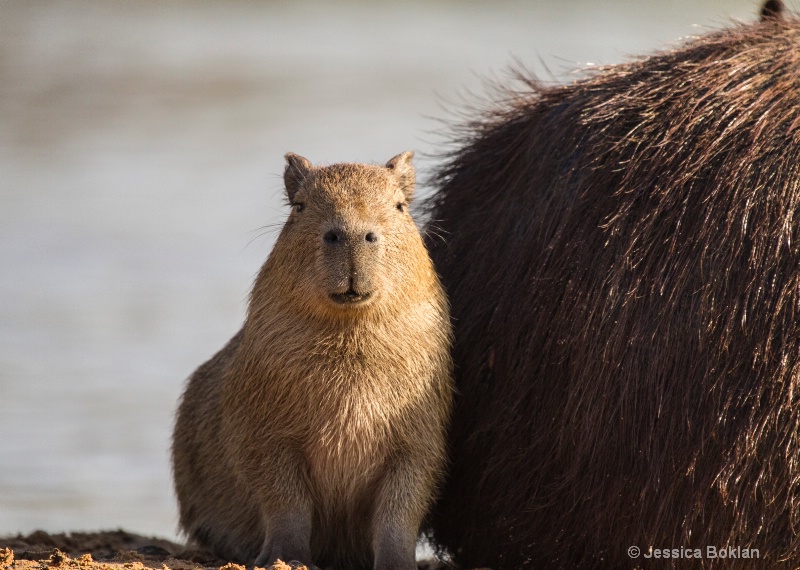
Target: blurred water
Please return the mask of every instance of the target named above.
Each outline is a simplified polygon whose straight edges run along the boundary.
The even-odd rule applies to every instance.
[[[662,47],[735,18],[752,20],[759,6],[751,0],[700,1],[440,2],[369,3],[225,2],[0,2],[0,535],[39,528],[56,531],[119,527],[173,538],[176,533],[176,511],[171,485],[168,452],[173,412],[185,378],[240,327],[250,282],[267,254],[286,211],[281,196],[282,155],[291,149],[317,162],[384,161],[404,149],[433,154],[441,147],[446,129],[435,118],[448,118],[467,92],[482,93],[482,77],[501,77],[515,56],[538,73],[569,82],[569,71],[592,63],[612,63]],[[424,175],[436,161],[422,156],[417,162]]]

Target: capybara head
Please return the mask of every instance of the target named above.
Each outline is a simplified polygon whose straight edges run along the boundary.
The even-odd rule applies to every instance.
[[[292,153],[287,154],[284,178],[287,197],[292,209],[274,250],[282,257],[280,272],[286,287],[293,290],[292,295],[314,311],[325,313],[361,310],[380,304],[382,298],[402,296],[402,289],[415,270],[415,256],[402,255],[410,240],[421,243],[418,231],[407,209],[414,193],[415,171],[411,161],[414,153],[404,152],[391,159],[385,166],[357,164],[339,164],[315,167],[307,159]]]

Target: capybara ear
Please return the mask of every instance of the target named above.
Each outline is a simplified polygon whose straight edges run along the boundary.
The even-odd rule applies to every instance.
[[[767,0],[762,6],[760,13],[760,22],[782,20],[783,16],[782,14],[784,9],[783,2],[780,0]]]
[[[413,197],[415,186],[415,169],[412,163],[414,151],[406,151],[390,159],[386,164],[386,168],[394,172],[398,179],[402,190],[407,200],[410,201]]]
[[[289,201],[292,202],[304,179],[313,168],[312,163],[307,159],[299,155],[290,152],[285,154],[286,166],[284,173],[284,178],[285,188]]]

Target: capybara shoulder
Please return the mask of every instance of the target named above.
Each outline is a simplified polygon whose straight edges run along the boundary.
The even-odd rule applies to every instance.
[[[452,400],[450,344],[451,334],[448,303],[408,207],[414,192],[412,153],[402,153],[383,166],[352,164],[316,166],[298,155],[288,154],[284,180],[291,211],[270,255],[255,280],[244,327],[223,350],[196,371],[190,379],[179,408],[173,443],[173,462],[183,530],[222,557],[262,567],[280,559],[333,568],[414,568],[416,536],[441,476],[445,458],[445,436]]]
[[[479,119],[441,170],[431,212],[447,241],[431,240],[431,253],[450,297],[455,326],[454,359],[459,396],[451,432],[451,474],[433,513],[434,536],[463,567],[568,569],[641,567],[629,554],[665,548],[671,556],[658,567],[757,568],[800,565],[800,484],[800,248],[800,21],[785,14],[780,18],[697,37],[678,50],[603,69],[571,85],[544,88],[531,81],[507,104]],[[708,558],[708,548],[733,548],[734,556]],[[687,560],[686,550],[702,549],[702,560]]]

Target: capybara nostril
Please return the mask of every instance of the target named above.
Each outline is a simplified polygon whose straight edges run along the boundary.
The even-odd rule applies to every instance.
[[[371,231],[366,234],[365,239],[366,241],[370,243],[374,243],[378,241],[378,235]]]
[[[334,230],[330,230],[324,234],[323,239],[325,243],[333,245],[342,242],[341,232]]]

